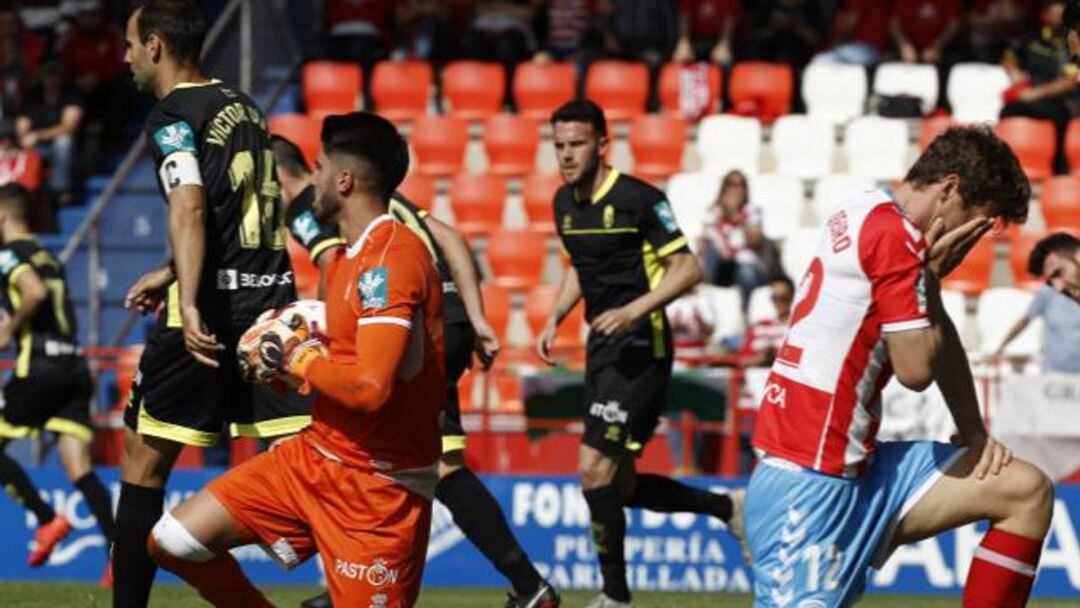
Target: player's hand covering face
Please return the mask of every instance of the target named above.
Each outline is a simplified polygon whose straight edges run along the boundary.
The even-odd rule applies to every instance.
[[[945,277],[957,267],[972,248],[992,227],[993,223],[990,219],[983,217],[977,217],[951,230],[946,233],[946,223],[941,217],[935,220],[925,236],[930,249],[929,258],[929,265],[938,277]]]

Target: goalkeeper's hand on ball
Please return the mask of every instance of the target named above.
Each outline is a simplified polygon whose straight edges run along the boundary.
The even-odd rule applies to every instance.
[[[287,318],[281,317],[268,318],[264,315],[241,336],[237,349],[238,363],[242,378],[250,382],[268,383],[280,378],[291,384],[302,384],[308,365],[317,358],[328,355],[325,346],[314,334],[301,315],[293,315]]]

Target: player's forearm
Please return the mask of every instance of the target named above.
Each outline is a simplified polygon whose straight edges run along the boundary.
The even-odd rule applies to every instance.
[[[170,239],[173,252],[174,269],[177,276],[181,307],[190,307],[196,304],[205,254],[205,199],[201,187],[181,186],[170,193]]]
[[[454,284],[463,302],[470,320],[474,325],[485,321],[484,312],[479,280],[477,276],[470,250],[467,243],[461,234],[429,215],[425,220],[443,253],[450,270]]]
[[[582,297],[581,289],[578,275],[576,269],[570,266],[563,278],[552,315],[552,319],[557,326],[565,318]]]
[[[325,301],[328,284],[328,278],[327,274],[330,263],[333,257],[329,248],[316,257],[315,261],[319,274],[317,289],[317,299]]]
[[[632,309],[635,317],[641,317],[665,306],[692,289],[702,281],[703,274],[694,256],[688,252],[674,254],[668,258],[663,278],[656,287],[631,302]]]
[[[937,360],[934,377],[948,407],[961,437],[968,438],[986,433],[985,427],[979,406],[973,376],[967,356],[962,345],[957,330],[946,314],[941,325],[942,337],[941,353]]]
[[[1027,326],[1030,320],[1025,316],[1015,323],[1006,334],[998,347],[996,352],[1001,353]]]
[[[387,402],[407,347],[410,329],[388,323],[357,327],[357,361],[345,362],[328,358],[320,358],[313,361],[303,375],[313,388],[347,409],[359,413],[370,413],[380,410]]]

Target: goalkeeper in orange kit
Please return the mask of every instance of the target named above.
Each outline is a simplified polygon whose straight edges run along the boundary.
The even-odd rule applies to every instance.
[[[440,278],[422,241],[386,213],[389,198],[409,165],[406,145],[392,124],[371,113],[354,113],[325,119],[316,174],[316,210],[322,220],[337,223],[349,245],[329,263],[326,305],[328,346],[282,319],[269,319],[251,329],[244,339],[262,341],[259,377],[275,376],[317,390],[312,425],[294,438],[232,470],[159,520],[151,536],[148,549],[158,563],[193,585],[205,599],[218,606],[269,606],[269,602],[244,576],[228,548],[257,542],[286,567],[297,565],[318,551],[325,562],[328,588],[335,606],[411,607],[418,596],[427,543],[440,448],[438,416],[442,407],[444,376]]]

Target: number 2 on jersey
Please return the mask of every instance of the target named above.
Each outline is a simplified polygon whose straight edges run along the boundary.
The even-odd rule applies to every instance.
[[[792,311],[788,331],[788,337],[780,348],[777,359],[780,363],[797,368],[801,362],[803,349],[790,343],[791,333],[795,326],[809,315],[818,302],[824,277],[823,266],[821,258],[814,258],[806,274],[800,283],[799,288],[800,296]]]
[[[255,177],[256,169],[253,154],[249,151],[241,151],[234,156],[230,164],[229,175],[233,190],[243,188],[243,200],[241,212],[240,241],[241,248],[252,249],[264,247],[276,250],[284,249],[285,243],[285,228],[279,212],[280,198],[277,184],[273,182],[274,166],[274,159],[272,150],[265,150],[263,162],[263,181],[256,193]]]

